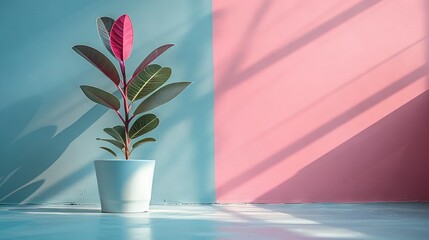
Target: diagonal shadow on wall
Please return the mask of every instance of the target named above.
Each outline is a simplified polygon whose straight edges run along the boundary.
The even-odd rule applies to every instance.
[[[354,83],[373,72],[375,70],[379,68],[400,56],[402,54],[410,50],[414,47],[422,43],[428,39],[425,37],[419,39],[401,50],[393,54],[387,58],[382,61],[378,63],[354,77],[328,93],[322,96],[315,101],[309,104],[305,107],[299,110],[299,111],[275,124],[269,129],[263,133],[257,136],[254,140],[260,139],[262,137],[277,129],[281,126],[305,113],[319,104],[331,97],[335,94],[349,87]]]
[[[422,65],[396,81],[360,103],[334,118],[328,122],[279,151],[273,154],[268,158],[227,182],[217,188],[218,196],[219,196],[233,190],[238,187],[248,179],[252,178],[268,170],[284,160],[284,159],[288,157],[324,136],[332,131],[375,105],[421,78],[427,75],[427,65]]]
[[[302,48],[338,27],[346,23],[377,4],[381,2],[381,0],[363,0],[317,26],[312,30],[304,34],[295,40],[286,44],[283,46],[272,51],[265,56],[261,58],[256,62],[243,70],[238,70],[239,69],[240,60],[244,58],[247,48],[246,42],[252,38],[252,30],[268,10],[269,4],[263,3],[258,10],[253,19],[251,24],[249,24],[249,29],[243,37],[243,41],[240,41],[240,45],[236,54],[232,58],[234,64],[229,67],[224,76],[220,76],[220,79],[230,79],[230,81],[225,81],[214,90],[219,97],[243,82],[252,76],[267,68]],[[220,12],[218,17],[222,16]]]
[[[334,202],[379,201],[387,199],[394,201],[416,201],[428,199],[429,193],[423,186],[429,186],[429,169],[426,163],[429,158],[429,153],[427,149],[429,145],[429,129],[426,125],[429,121],[429,90],[414,99],[387,116],[302,169],[293,176],[256,199],[256,202]],[[415,196],[411,200],[410,196]]]

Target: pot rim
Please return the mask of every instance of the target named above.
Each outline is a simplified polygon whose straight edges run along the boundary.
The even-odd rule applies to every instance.
[[[127,159],[129,160],[125,159],[102,159],[98,160],[94,160],[94,162],[155,162],[155,160],[151,160],[135,159]]]

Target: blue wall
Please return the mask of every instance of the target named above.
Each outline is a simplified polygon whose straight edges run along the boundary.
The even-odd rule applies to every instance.
[[[131,71],[153,49],[165,43],[177,44],[157,60],[159,64],[172,67],[173,75],[170,81],[193,81],[193,85],[172,102],[154,111],[162,122],[152,136],[158,139],[157,143],[144,146],[134,153],[134,158],[153,159],[157,160],[154,183],[152,203],[201,203],[214,202],[213,101],[213,90],[211,0],[182,0],[178,1],[162,0],[128,1],[106,0],[60,0],[16,0],[0,2],[0,9],[2,36],[0,40],[0,71],[1,75],[0,102],[0,203],[98,203],[98,197],[93,160],[111,157],[97,147],[104,145],[94,139],[103,136],[102,128],[119,123],[114,113],[87,100],[77,86],[86,84],[114,90],[114,86],[100,73],[71,49],[72,45],[83,44],[92,46],[107,54],[98,37],[95,22],[96,18],[102,16],[117,17],[127,12],[133,21],[135,36],[133,53],[127,63]]]

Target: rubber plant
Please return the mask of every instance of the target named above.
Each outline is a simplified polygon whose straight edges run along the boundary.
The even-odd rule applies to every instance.
[[[103,131],[113,138],[96,138],[99,140],[107,142],[120,149],[126,159],[130,159],[130,154],[138,147],[147,142],[155,142],[156,140],[151,137],[146,137],[146,134],[155,129],[159,124],[159,119],[155,114],[147,112],[163,104],[168,102],[174,98],[190,85],[192,82],[177,82],[164,85],[170,77],[172,72],[171,68],[162,66],[151,63],[174,44],[167,44],[159,47],[150,53],[140,64],[135,70],[128,80],[126,76],[126,61],[129,57],[132,51],[134,36],[132,24],[129,16],[126,13],[115,20],[109,17],[102,17],[97,19],[98,32],[102,42],[111,55],[113,55],[118,61],[120,73],[112,62],[104,54],[92,47],[83,45],[72,46],[75,51],[99,70],[115,85],[120,94],[120,98],[108,92],[94,86],[82,85],[80,87],[83,92],[89,99],[114,111],[119,118],[122,124],[109,128],[105,128]],[[116,157],[117,155],[111,148],[105,147],[100,147]]]

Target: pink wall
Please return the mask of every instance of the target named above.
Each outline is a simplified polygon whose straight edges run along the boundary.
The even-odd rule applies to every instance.
[[[429,3],[423,0],[352,1],[334,0],[304,1],[300,0],[214,0],[215,128],[216,192],[218,202],[315,202],[404,201],[429,200],[429,108],[428,57]]]

